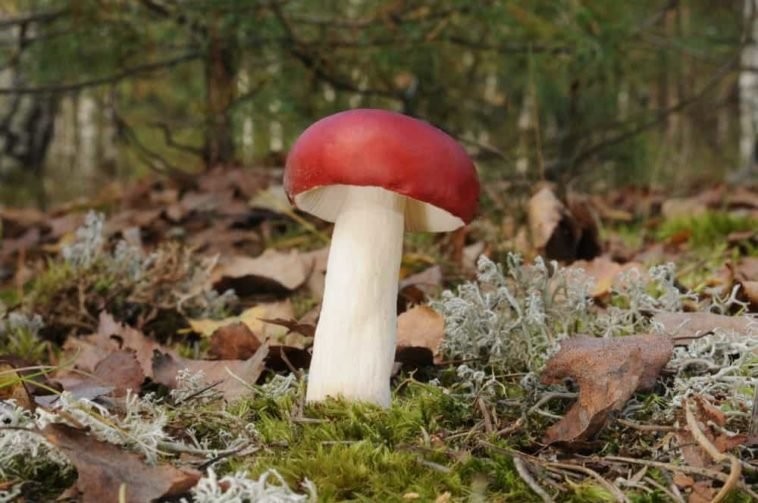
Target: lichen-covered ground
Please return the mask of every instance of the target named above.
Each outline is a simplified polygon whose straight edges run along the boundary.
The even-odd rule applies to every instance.
[[[407,236],[398,304],[400,319],[397,373],[392,380],[393,404],[388,410],[333,400],[318,404],[304,404],[308,356],[323,283],[328,227],[288,208],[269,173],[233,171],[205,175],[191,188],[160,181],[107,189],[102,197],[44,213],[26,209],[0,209],[0,501],[147,501],[153,499],[200,501],[753,501],[758,490],[758,426],[753,407],[758,378],[758,218],[757,192],[718,188],[676,200],[654,190],[624,189],[599,197],[570,195],[565,203],[544,187],[531,198],[507,197],[495,186],[484,196],[482,214],[467,231],[445,236]]]

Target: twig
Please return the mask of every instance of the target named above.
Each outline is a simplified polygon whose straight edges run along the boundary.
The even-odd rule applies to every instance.
[[[558,468],[571,471],[571,470],[583,473],[591,477],[596,480],[611,493],[618,502],[625,503],[629,503],[628,499],[616,485],[605,479],[595,471],[585,466],[567,463],[553,462],[549,462],[540,460],[547,469]]]
[[[650,476],[644,477],[644,481],[657,489],[661,491],[668,496],[674,501],[678,503],[685,503],[685,501],[680,494],[674,492],[668,489],[664,486],[656,481]],[[675,489],[676,486],[672,484]]]
[[[734,489],[741,477],[741,465],[739,461],[736,457],[720,452],[705,435],[700,428],[687,400],[684,404],[686,422],[695,440],[700,446],[715,462],[721,463],[729,459],[730,463],[730,474],[720,490],[713,499],[711,503],[717,503],[724,500],[727,495]]]
[[[29,87],[0,87],[0,95],[33,94],[41,94],[78,91],[85,88],[98,86],[115,83],[135,75],[150,73],[166,69],[170,67],[196,59],[200,56],[198,53],[191,52],[174,58],[162,61],[131,67],[107,76],[89,79],[77,82],[65,84],[56,84],[47,86]]]
[[[670,463],[640,459],[616,456],[607,456],[598,460],[614,463],[624,463],[645,465],[669,470],[674,472],[691,473],[689,474],[699,475],[721,481],[726,483],[730,477],[721,472],[703,468],[686,465],[678,465]],[[749,494],[754,500],[758,501],[758,494],[742,481],[739,485],[740,489]]]
[[[545,503],[551,503],[554,501],[540,485],[536,482],[522,458],[517,455],[513,456],[513,462],[517,472],[521,478],[533,492],[537,494]]]

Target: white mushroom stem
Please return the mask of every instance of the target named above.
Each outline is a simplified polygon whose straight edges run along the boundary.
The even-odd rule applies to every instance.
[[[319,401],[331,396],[373,403],[387,408],[390,404],[390,378],[395,352],[397,313],[396,303],[404,227],[405,197],[377,187],[351,187],[335,223],[329,255],[322,308],[316,331],[306,397],[306,401]]]

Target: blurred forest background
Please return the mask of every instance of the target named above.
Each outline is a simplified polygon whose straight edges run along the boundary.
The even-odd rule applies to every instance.
[[[43,206],[97,190],[107,181],[131,178],[152,170],[182,179],[214,166],[281,166],[288,146],[309,123],[327,114],[353,107],[385,107],[426,119],[453,134],[469,149],[486,177],[507,178],[524,186],[544,178],[590,191],[627,183],[675,187],[680,191],[698,184],[727,180],[742,182],[755,176],[755,142],[758,119],[758,25],[754,0],[329,0],[0,0],[0,203]]]

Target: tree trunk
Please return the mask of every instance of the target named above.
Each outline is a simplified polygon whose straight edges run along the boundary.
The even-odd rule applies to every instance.
[[[758,123],[758,0],[745,0],[743,13],[747,38],[741,54],[741,69],[739,77],[740,123],[740,140],[739,145],[740,163],[739,170],[733,177],[735,181],[742,181],[756,176],[756,130]]]
[[[205,62],[207,118],[205,137],[205,156],[206,166],[209,170],[212,166],[231,164],[235,159],[235,151],[234,132],[231,114],[231,107],[234,102],[236,91],[236,80],[238,68],[238,52],[236,42],[227,36],[217,19],[213,20],[209,27],[208,53]]]

